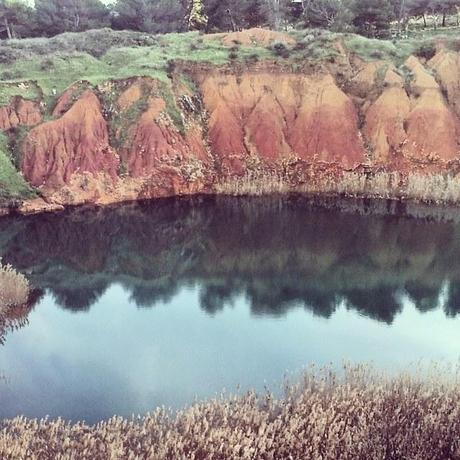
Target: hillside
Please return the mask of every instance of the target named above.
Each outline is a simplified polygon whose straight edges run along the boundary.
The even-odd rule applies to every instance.
[[[43,39],[11,40],[0,45],[0,128],[3,132],[0,145],[0,197],[3,210],[16,209],[28,213],[85,203],[99,204],[176,195],[202,193],[254,194],[293,191],[312,193],[411,198],[424,201],[453,202],[459,201],[460,83],[460,41],[454,35],[392,41],[371,40],[351,34],[337,34],[312,30],[281,33],[260,29],[227,34],[207,35],[192,33],[157,36],[104,29]]]

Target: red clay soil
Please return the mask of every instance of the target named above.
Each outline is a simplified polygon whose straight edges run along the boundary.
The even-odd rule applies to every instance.
[[[12,99],[9,105],[0,107],[0,130],[8,130],[17,126],[20,125],[32,126],[38,124],[42,121],[42,117],[39,106],[36,102],[25,100],[19,96]]]
[[[449,104],[454,110],[459,117],[460,115],[460,55],[452,51],[441,49],[428,63],[429,67],[434,71],[437,77],[437,80],[447,95]]]
[[[54,108],[52,113],[53,117],[60,117],[65,114],[73,104],[78,97],[79,93],[82,89],[82,85],[80,83],[76,83],[70,86],[59,98]]]
[[[397,165],[401,168],[401,160],[410,166],[410,162],[430,164],[436,163],[442,165],[458,158],[460,135],[460,122],[454,110],[448,104],[444,97],[442,89],[434,77],[418,59],[412,56],[404,63],[411,72],[409,83],[405,83],[402,77],[390,66],[383,81],[383,91],[376,101],[371,104],[365,112],[365,123],[363,134],[370,144],[373,155],[372,161],[374,165],[385,166]]]
[[[404,79],[392,65],[379,62],[353,67],[353,76],[345,83],[324,67],[311,75],[261,65],[241,72],[212,68],[193,74],[203,101],[194,102],[192,94],[173,79],[173,93],[165,100],[164,86],[155,80],[145,77],[107,84],[108,89],[124,88],[114,105],[120,126],[112,125],[113,146],[109,141],[109,129],[97,93],[83,87],[81,83],[72,86],[61,96],[54,110],[55,120],[43,123],[37,107],[17,98],[3,118],[4,130],[18,123],[38,124],[27,135],[22,145],[22,172],[27,180],[42,191],[46,201],[26,204],[24,208],[27,212],[83,202],[107,203],[126,200],[223,190],[219,186],[251,178],[279,177],[294,191],[310,180],[319,191],[323,180],[326,188],[345,172],[399,171],[404,174],[450,171],[459,159],[460,125],[455,101],[459,94],[460,66],[457,56],[442,50],[426,65],[413,56],[406,63],[411,79]],[[182,113],[183,128],[171,119],[171,103]],[[140,112],[133,111],[134,103]]]
[[[203,135],[197,127],[190,127],[184,136],[165,113],[166,107],[165,101],[159,97],[151,97],[148,101],[148,107],[129,130],[127,146],[120,149],[121,159],[131,177],[147,177],[160,167],[167,166],[180,168],[195,160],[209,166],[212,162],[212,158],[207,152],[203,140]],[[121,96],[121,104],[126,104],[126,93]],[[133,95],[131,87],[128,91]]]
[[[259,28],[253,28],[245,30],[227,33],[228,34],[221,34],[207,35],[206,39],[213,39],[217,38],[221,40],[224,46],[232,47],[236,45],[255,46],[268,46],[276,42],[281,42],[290,45],[295,45],[296,41],[294,38],[282,32]]]
[[[396,159],[395,157],[402,154],[402,148],[407,139],[407,135],[404,124],[408,117],[411,111],[411,105],[410,100],[404,88],[404,83],[402,77],[397,74],[394,70],[389,68],[385,76],[385,89],[375,102],[371,104],[365,115],[365,124],[363,132],[369,143],[373,152],[373,162],[377,165],[387,165]]]
[[[364,161],[364,150],[360,137],[357,124],[358,116],[352,101],[336,85],[332,77],[327,75],[311,78],[303,75],[258,73],[239,76],[219,74],[208,77],[204,80],[201,87],[205,105],[210,115],[209,122],[209,133],[212,151],[218,158],[218,164],[223,174],[243,174],[255,160],[264,164],[279,164],[292,158],[297,158],[310,162],[320,162],[337,164],[346,169],[351,169]]]
[[[23,151],[22,170],[25,177],[33,186],[59,187],[70,182],[73,174],[86,172],[95,173],[103,171],[115,180],[119,165],[119,160],[117,155],[110,146],[107,125],[102,115],[100,102],[92,91],[86,90],[73,105],[61,118],[41,124],[30,131],[23,144]]]

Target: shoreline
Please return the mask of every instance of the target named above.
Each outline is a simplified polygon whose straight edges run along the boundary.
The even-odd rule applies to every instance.
[[[419,199],[414,197],[359,193],[312,192],[307,190],[288,190],[276,190],[253,194],[245,192],[237,193],[208,191],[199,191],[195,193],[159,196],[151,198],[139,198],[116,200],[102,203],[94,202],[85,202],[73,204],[61,205],[48,203],[40,198],[40,203],[44,202],[42,206],[37,206],[37,200],[26,201],[19,207],[0,207],[0,219],[8,217],[35,216],[46,214],[55,214],[82,209],[100,209],[158,202],[162,200],[200,199],[204,197],[217,200],[221,198],[263,199],[269,200],[275,198],[281,201],[296,197],[323,208],[362,214],[389,215],[395,215],[422,218],[435,218],[433,219],[460,221],[460,201],[446,201]]]

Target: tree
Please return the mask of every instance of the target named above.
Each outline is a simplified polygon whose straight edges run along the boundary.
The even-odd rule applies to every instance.
[[[442,16],[442,26],[445,27],[446,25],[446,20],[448,15],[457,13],[460,6],[460,0],[431,0],[428,5],[428,9],[434,17],[435,21],[434,25],[436,29],[438,24],[437,19],[438,21],[439,16]]]
[[[267,23],[266,0],[204,0],[205,12],[208,17],[208,30],[231,30],[235,31],[245,28],[260,26]]]
[[[353,23],[359,33],[365,36],[375,38],[385,38],[389,33],[390,23],[394,18],[394,11],[389,0],[352,0],[350,4],[350,9],[354,18]]]
[[[304,9],[303,14],[306,24],[313,27],[322,27],[337,31],[347,30],[353,19],[353,15],[348,7],[347,3],[342,0],[311,0],[304,3]]]
[[[202,0],[190,0],[186,20],[187,18],[187,26],[188,30],[201,30],[206,28],[208,22],[208,18],[206,14],[205,15],[204,5]]]
[[[424,27],[427,27],[426,15],[428,11],[431,0],[405,0],[406,2],[408,13],[407,13],[409,17],[417,17],[422,18],[424,23]]]
[[[33,26],[33,9],[23,2],[19,0],[0,0],[0,37],[9,39],[30,36]]]
[[[112,23],[113,27],[117,29],[125,29],[136,30],[151,33],[164,33],[183,30],[184,26],[184,20],[187,16],[187,10],[189,3],[179,0],[117,0],[113,8],[114,16]]]
[[[36,20],[40,35],[46,35],[50,36],[69,31],[75,32],[82,31],[94,28],[100,28],[109,25],[109,11],[105,5],[99,0],[35,0]]]

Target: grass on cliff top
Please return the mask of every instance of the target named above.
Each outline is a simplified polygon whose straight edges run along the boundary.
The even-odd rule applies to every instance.
[[[0,134],[0,205],[13,202],[16,200],[20,200],[33,197],[35,193],[31,187],[27,183],[21,174],[16,169],[8,152],[7,140],[4,134]]]
[[[402,65],[407,58],[411,55],[418,55],[423,54],[423,50],[431,48],[435,51],[437,42],[443,42],[446,48],[457,52],[460,51],[460,28],[453,29],[440,29],[437,31],[418,31],[409,37],[404,39],[396,40],[389,40],[369,39],[358,35],[350,34],[343,35],[343,42],[346,49],[360,57],[366,61],[385,60],[393,63],[398,66]]]
[[[273,59],[300,65],[305,62],[332,62],[339,53],[337,43],[341,41],[346,49],[366,60],[388,60],[399,65],[421,46],[432,46],[435,40],[443,39],[450,48],[460,50],[460,40],[449,28],[448,35],[428,33],[424,39],[419,36],[398,41],[369,39],[353,34],[341,34],[318,30],[293,30],[288,33],[296,39],[296,45],[277,48],[275,43],[270,47],[260,45],[246,46],[237,42],[230,48],[223,45],[220,36],[205,36],[195,32],[152,35],[129,31],[114,31],[106,28],[78,33],[67,33],[51,38],[39,38],[19,40],[0,41],[0,105],[7,103],[13,95],[22,95],[29,99],[44,99],[48,104],[74,82],[84,80],[96,85],[110,79],[121,79],[134,76],[148,76],[168,82],[168,64],[177,60],[208,63],[212,65],[221,65],[233,62],[253,62]]]
[[[178,60],[197,62],[205,62],[215,65],[220,65],[232,61],[229,48],[222,45],[221,40],[204,38],[197,32],[169,34],[161,36],[151,36],[128,31],[118,32],[106,29],[98,31],[91,31],[80,33],[67,33],[51,39],[41,38],[9,41],[0,45],[0,63],[4,63],[0,76],[0,104],[5,103],[15,94],[24,94],[21,87],[26,82],[35,82],[41,90],[46,102],[62,92],[75,81],[84,80],[96,85],[110,79],[120,79],[135,76],[149,76],[164,81],[168,81],[167,72],[168,62]],[[259,57],[271,56],[271,51],[263,47],[250,47],[242,46],[238,48],[237,59],[242,61],[255,54]],[[24,97],[36,99],[38,94],[27,92]],[[100,41],[106,45],[104,53]]]

